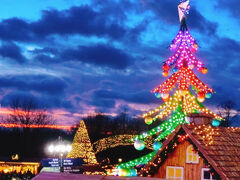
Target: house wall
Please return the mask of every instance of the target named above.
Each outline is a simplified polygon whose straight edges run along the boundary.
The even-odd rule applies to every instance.
[[[166,170],[167,166],[173,166],[182,167],[184,168],[183,173],[184,171],[184,180],[201,180],[201,169],[205,167],[206,167],[202,158],[199,155],[199,160],[198,164],[186,163],[186,153],[187,147],[191,144],[187,141],[184,141],[184,142],[178,145],[174,151],[174,152],[168,154],[168,157],[158,170],[158,171],[154,176],[154,177],[161,178],[166,178]]]

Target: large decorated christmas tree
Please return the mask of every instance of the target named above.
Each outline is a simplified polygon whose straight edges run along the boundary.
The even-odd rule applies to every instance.
[[[197,113],[205,114],[212,117],[213,121],[212,122],[214,126],[219,125],[222,118],[205,107],[201,104],[206,98],[210,98],[212,96],[213,90],[201,81],[195,74],[193,70],[195,69],[201,73],[206,74],[208,70],[204,65],[202,61],[195,57],[195,53],[198,49],[198,45],[194,38],[191,35],[186,24],[186,16],[190,8],[189,4],[189,0],[185,1],[181,1],[178,6],[179,18],[181,24],[180,29],[177,35],[170,45],[170,49],[174,54],[164,62],[162,67],[163,71],[163,76],[168,77],[172,70],[172,74],[161,84],[152,91],[157,98],[161,98],[165,102],[158,107],[142,115],[147,125],[149,125],[156,121],[166,118],[168,119],[156,127],[133,138],[134,146],[138,151],[144,149],[146,142],[149,138],[153,138],[153,147],[154,151],[144,156],[134,160],[117,165],[116,168],[121,169],[120,175],[137,175],[134,167],[148,163],[162,146],[161,140],[162,141],[180,125],[189,123],[189,118],[190,114]]]

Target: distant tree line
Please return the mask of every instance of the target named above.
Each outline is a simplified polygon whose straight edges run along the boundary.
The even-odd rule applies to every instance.
[[[9,157],[9,160],[11,160],[11,156],[15,154],[19,154],[20,160],[27,158],[41,158],[50,156],[46,151],[46,145],[49,143],[57,140],[58,136],[62,136],[64,140],[65,139],[71,142],[76,131],[68,131],[53,129],[48,129],[40,128],[42,129],[22,128],[6,128],[0,127],[0,157]],[[25,125],[37,125],[54,124],[54,120],[52,116],[42,104],[31,98],[14,97],[10,100],[8,106],[9,110],[9,114],[5,117],[2,118],[2,123],[9,123]]]
[[[145,124],[144,119],[139,116],[135,117],[136,116],[130,116],[126,109],[125,111],[120,112],[117,116],[108,116],[103,113],[98,113],[95,115],[89,116],[83,119],[85,122],[87,126],[89,132],[90,138],[94,141],[111,135],[128,134],[138,134],[145,131],[149,130],[149,129],[154,127],[158,122],[156,122],[151,125],[150,126]]]
[[[45,147],[47,143],[56,140],[60,136],[72,142],[74,136],[77,129],[72,131],[68,131],[49,129],[41,129],[19,128],[5,129],[7,128],[0,128],[0,139],[1,145],[0,152],[1,156],[10,156],[14,154],[18,154],[24,157],[46,157]],[[92,142],[105,137],[113,135],[126,134],[138,134],[148,130],[160,123],[158,120],[151,125],[146,125],[144,121],[141,117],[134,117],[130,115],[126,109],[125,109],[116,116],[108,116],[103,113],[98,113],[94,115],[90,115],[84,119],[87,126],[90,138]],[[31,99],[21,99],[16,98],[8,105],[12,112],[3,121],[7,123],[15,123],[28,125],[33,124],[50,124],[54,123],[54,119],[47,110],[47,109],[41,106],[35,101]],[[231,100],[222,102],[218,106],[218,114],[222,116],[226,121],[222,122],[221,126],[229,126],[237,122],[239,126],[239,111],[236,104]]]
[[[124,110],[114,117],[108,116],[101,112],[94,115],[90,115],[84,119],[92,134],[93,133],[98,132],[99,134],[103,134],[106,132],[115,134],[124,133],[130,133],[130,131],[137,131],[137,132],[145,130],[152,126],[147,126],[144,121],[140,116],[136,117],[130,116],[126,108]],[[54,124],[55,122],[53,117],[47,110],[47,108],[35,100],[31,98],[21,98],[15,97],[9,102],[8,107],[10,108],[10,112],[2,121],[6,123],[15,123],[20,124],[27,125],[36,124],[34,125]],[[240,111],[235,102],[231,100],[227,100],[222,102],[217,105],[218,112],[216,112],[226,120],[220,125],[225,126],[230,126],[235,123],[239,120],[239,113]]]

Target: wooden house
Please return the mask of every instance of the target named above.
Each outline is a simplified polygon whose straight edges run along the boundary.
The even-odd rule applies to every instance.
[[[208,122],[211,118],[205,117],[197,116],[192,118],[192,123],[188,125],[184,125],[180,126],[170,135],[167,138],[163,143],[163,145],[151,162],[150,162],[140,170],[140,176],[148,176],[172,180],[211,180],[215,179],[232,180],[240,180],[240,128],[220,127],[214,127]]]

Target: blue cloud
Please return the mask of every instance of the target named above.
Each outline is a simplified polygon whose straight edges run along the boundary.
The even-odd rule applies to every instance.
[[[20,47],[13,43],[3,42],[2,46],[0,48],[0,54],[1,56],[6,58],[10,58],[17,61],[18,62],[23,62],[25,61],[25,57],[22,54]]]
[[[102,98],[103,99],[119,99],[124,100],[129,103],[147,104],[156,103],[160,103],[161,100],[157,99],[156,99],[154,95],[148,91],[138,91],[134,93],[128,93],[115,90],[114,91],[106,90],[96,90],[93,95],[93,98],[96,99]]]
[[[217,30],[218,24],[210,21],[206,19],[201,15],[199,11],[195,10],[197,9],[193,7],[192,9],[191,7],[191,12],[187,20],[189,25],[192,29],[196,29],[200,31],[200,33],[205,33],[209,35],[215,35],[215,34]]]
[[[103,99],[99,98],[101,99],[92,99],[92,101],[88,102],[92,105],[97,106],[97,108],[101,107],[99,108],[104,109],[114,108],[115,106],[115,102],[116,101],[107,99]]]
[[[88,36],[94,35],[99,36],[106,36],[110,37],[114,39],[118,39],[125,35],[125,29],[118,25],[116,22],[106,21],[106,16],[102,16],[101,12],[97,12],[87,6],[81,6],[79,7],[73,7],[67,10],[58,11],[54,9],[52,10],[46,10],[42,11],[42,17],[38,21],[32,22],[28,22],[18,18],[14,18],[3,20],[0,24],[0,38],[4,40],[29,41],[35,41],[48,36],[56,34],[61,35],[65,35],[80,34]]]
[[[217,3],[218,8],[223,9],[227,9],[231,14],[237,18],[239,18],[240,16],[239,5],[240,7],[240,2],[236,0],[230,0],[224,1],[226,0],[220,0],[218,4]]]
[[[21,103],[27,102],[31,102],[34,103],[35,108],[39,109],[44,108],[54,109],[57,108],[64,108],[70,110],[68,111],[73,111],[71,110],[75,108],[74,107],[71,101],[67,100],[64,98],[58,96],[54,96],[47,94],[36,95],[36,94],[23,91],[16,90],[9,93],[2,97],[1,101],[0,99],[1,105],[1,106],[6,107],[8,107],[12,105],[15,100],[17,100]]]
[[[0,22],[0,37],[2,40],[9,41],[13,41],[11,40],[18,41],[28,41],[32,39],[32,32],[31,32],[29,24],[25,21],[19,18],[9,18],[11,19],[6,19]]]
[[[32,103],[34,106],[31,108],[41,108],[42,106],[43,105],[39,102],[38,98],[31,94],[22,92],[13,92],[11,93],[10,93],[4,96],[3,97],[1,100],[1,106],[7,107],[10,106],[14,105],[14,101],[19,101],[19,105],[21,105],[25,103],[26,102]]]
[[[111,67],[119,69],[123,69],[132,64],[133,62],[133,58],[122,50],[109,46],[105,45],[102,45],[98,44],[100,45],[87,47],[82,46],[78,46],[78,48],[76,49],[68,49],[62,52],[61,57],[62,59],[71,60],[76,60],[87,63],[105,66]]]
[[[52,76],[30,75],[24,75],[20,76],[16,76],[0,77],[0,87],[3,88],[8,88],[17,90],[28,91],[33,91],[41,93],[45,93],[49,94],[53,96],[62,94],[67,86],[67,84],[62,80],[58,78]]]

